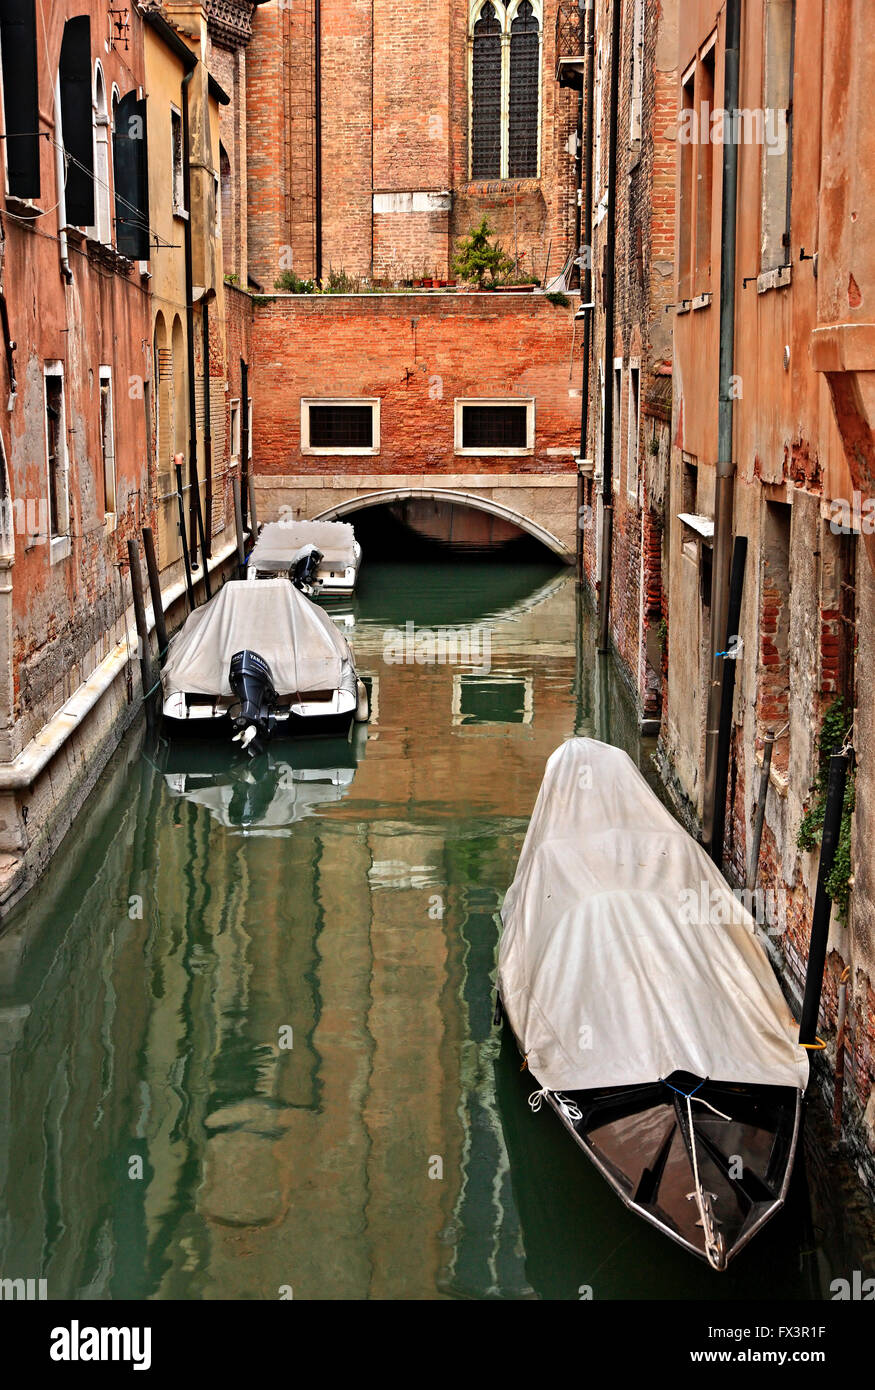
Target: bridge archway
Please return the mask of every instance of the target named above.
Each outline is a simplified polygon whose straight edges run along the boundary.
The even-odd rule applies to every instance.
[[[408,499],[429,499],[472,508],[504,520],[535,539],[565,563],[575,563],[575,555],[561,540],[546,528],[515,510],[493,500],[473,493],[447,488],[419,488],[397,487],[356,495],[319,512],[312,520],[340,520],[356,512]]]

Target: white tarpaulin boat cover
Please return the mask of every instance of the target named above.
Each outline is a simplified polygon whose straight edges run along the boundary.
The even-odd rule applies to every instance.
[[[209,603],[191,612],[180,632],[171,640],[162,678],[165,699],[176,693],[230,696],[229,668],[232,655],[246,649],[255,651],[268,663],[278,695],[339,689],[344,665],[352,660],[348,644],[328,615],[283,577],[259,582],[229,581]]]
[[[354,564],[354,529],[349,523],[323,521],[270,522],[264,525],[249,558],[248,564],[256,568],[267,569],[290,566],[301,551],[313,545],[323,556],[323,563],[345,568]]]
[[[534,1076],[547,1091],[570,1091],[653,1082],[681,1069],[711,1080],[806,1088],[808,1075],[807,1053],[794,1041],[797,1029],[756,933],[755,923],[705,852],[662,805],[630,758],[621,750],[590,739],[572,739],[550,757],[513,881],[502,905],[503,932],[499,950],[499,986],[504,1009]]]

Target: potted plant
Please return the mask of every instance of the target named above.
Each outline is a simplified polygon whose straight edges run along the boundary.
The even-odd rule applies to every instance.
[[[478,226],[471,229],[467,237],[460,239],[452,265],[453,271],[464,284],[478,291],[494,289],[502,278],[508,275],[513,269],[513,262],[498,242],[491,241],[494,231],[485,215]]]

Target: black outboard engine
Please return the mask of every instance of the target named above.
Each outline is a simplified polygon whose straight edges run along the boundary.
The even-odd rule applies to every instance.
[[[323,558],[322,553],[313,547],[295,563],[291,571],[291,578],[296,587],[305,591],[315,585],[319,566]]]
[[[267,662],[256,651],[244,650],[232,655],[229,672],[229,684],[241,707],[231,717],[235,731],[234,738],[253,756],[262,751],[262,740],[268,739],[273,731],[274,719],[273,714],[278,698]]]

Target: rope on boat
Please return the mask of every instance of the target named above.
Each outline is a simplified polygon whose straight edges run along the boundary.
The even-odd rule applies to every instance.
[[[561,1111],[570,1122],[575,1123],[582,1119],[582,1113],[575,1103],[571,1101],[565,1096],[558,1092],[553,1092],[552,1094]],[[546,1087],[531,1094],[528,1098],[528,1103],[533,1113],[537,1113],[541,1108],[543,1101],[549,1097],[551,1093]]]
[[[665,1079],[662,1083],[685,1099],[688,1119],[695,1189],[688,1197],[695,1196],[703,1232],[706,1258],[713,1269],[720,1271],[724,1268],[724,1245],[722,1235],[717,1231],[713,1216],[707,1206],[698,1168],[696,1138],[692,1115],[692,1100],[705,1106],[720,1118],[730,1122],[731,1117],[718,1110],[696,1092],[704,1085],[707,1078],[703,1078],[693,1090],[687,1093],[672,1085]]]

